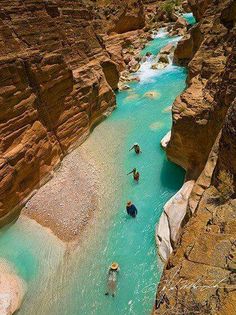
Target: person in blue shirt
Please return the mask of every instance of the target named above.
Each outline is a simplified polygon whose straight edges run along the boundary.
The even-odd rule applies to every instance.
[[[131,201],[128,201],[126,206],[127,214],[134,218],[137,216],[137,207],[136,209],[135,205],[133,205]]]

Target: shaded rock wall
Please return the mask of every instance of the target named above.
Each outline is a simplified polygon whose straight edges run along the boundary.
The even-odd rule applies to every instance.
[[[91,1],[41,0],[9,1],[1,0],[0,15],[0,128],[0,225],[4,224],[13,219],[27,198],[51,176],[52,172],[66,154],[87,137],[92,127],[115,107],[115,97],[114,92],[117,88],[119,77],[119,72],[116,62],[112,61],[104,43],[103,36],[108,30],[104,21],[98,5]],[[137,27],[142,27],[144,19],[142,4],[136,0],[136,6],[130,14],[138,16],[143,21]],[[119,21],[119,12],[123,10],[128,15],[131,8],[128,1],[114,14],[114,18]],[[132,22],[126,30],[136,28],[137,24]]]
[[[217,180],[220,172],[221,170],[225,170],[231,174],[233,175],[234,184],[235,192],[236,190],[236,101],[234,101],[229,110],[226,119],[225,123],[222,130],[222,135],[220,139],[220,142],[218,158],[215,174],[214,172],[214,181],[217,185],[218,180]],[[235,75],[235,72],[234,74],[231,75]]]
[[[223,124],[225,116],[230,105],[235,97],[235,80],[232,74],[235,70],[235,29],[234,25],[236,16],[228,14],[232,9],[232,1],[225,0],[220,2],[212,1],[201,20],[179,44],[176,51],[175,60],[181,63],[185,63],[192,59],[188,64],[189,70],[188,82],[189,86],[181,96],[177,98],[173,106],[173,133],[167,151],[168,158],[182,166],[187,172],[187,176],[191,178],[197,178],[203,169],[213,144]],[[195,1],[199,6],[203,3]]]

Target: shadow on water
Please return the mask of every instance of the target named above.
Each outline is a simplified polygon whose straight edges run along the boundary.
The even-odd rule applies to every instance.
[[[182,168],[175,164],[165,158],[163,161],[162,169],[161,170],[160,179],[163,186],[164,187],[173,190],[177,190],[182,186],[184,179],[185,175],[185,171]]]

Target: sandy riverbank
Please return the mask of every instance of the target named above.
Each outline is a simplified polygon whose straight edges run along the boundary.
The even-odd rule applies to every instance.
[[[103,201],[111,200],[114,193],[114,187],[118,185],[119,178],[114,173],[113,163],[116,153],[122,146],[124,140],[121,132],[119,140],[115,131],[116,125],[108,131],[98,126],[87,140],[83,144],[68,155],[63,161],[62,165],[51,180],[38,190],[38,191],[28,202],[21,213],[35,220],[40,224],[51,229],[54,234],[64,241],[70,241],[78,239],[82,236],[84,230],[91,218],[94,218],[94,212],[98,216],[104,207]],[[107,148],[106,143],[114,143],[113,147]],[[123,124],[116,127],[121,130],[126,127]]]

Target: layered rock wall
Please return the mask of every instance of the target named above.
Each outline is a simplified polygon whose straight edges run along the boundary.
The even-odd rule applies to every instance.
[[[117,63],[112,60],[103,40],[104,35],[109,29],[109,23],[104,22],[104,12],[100,12],[99,4],[91,1],[64,0],[46,1],[42,0],[10,1],[0,0],[0,47],[1,51],[0,62],[0,142],[0,225],[4,224],[13,219],[27,198],[50,177],[52,173],[66,154],[85,139],[93,126],[115,107],[115,95],[113,91],[117,89],[119,78],[119,71]],[[121,2],[114,4],[115,11],[112,17],[118,22],[112,31],[121,32],[143,26],[144,22],[143,8],[141,1],[135,1],[135,7],[129,1],[125,4]],[[120,16],[124,17],[131,15],[137,20],[131,22],[126,29],[119,30]]]
[[[167,153],[169,158],[186,169],[187,173],[187,178],[196,180],[188,201],[186,214],[182,221],[176,246],[165,265],[164,272],[159,286],[154,310],[154,314],[232,314],[236,313],[236,281],[235,277],[236,263],[236,236],[235,213],[236,209],[235,196],[235,178],[236,174],[235,163],[235,133],[236,125],[235,114],[236,80],[235,38],[236,2],[229,0],[218,1],[210,0],[188,0],[196,17],[199,22],[179,44],[176,51],[175,60],[182,64],[188,64],[189,70],[188,82],[189,86],[181,96],[177,98],[173,106],[173,123],[170,142],[167,147]]]
[[[219,132],[222,127],[227,111],[235,96],[235,79],[233,78],[235,70],[235,29],[234,25],[236,16],[229,13],[233,10],[236,2],[226,1],[211,1],[200,21],[179,44],[176,51],[175,58],[179,63],[188,62],[189,72],[188,80],[189,86],[181,96],[177,98],[173,106],[173,119],[172,136],[167,151],[169,159],[182,166],[187,172],[188,177],[196,179],[203,169],[211,149]],[[195,1],[195,4],[201,7],[203,1]]]

